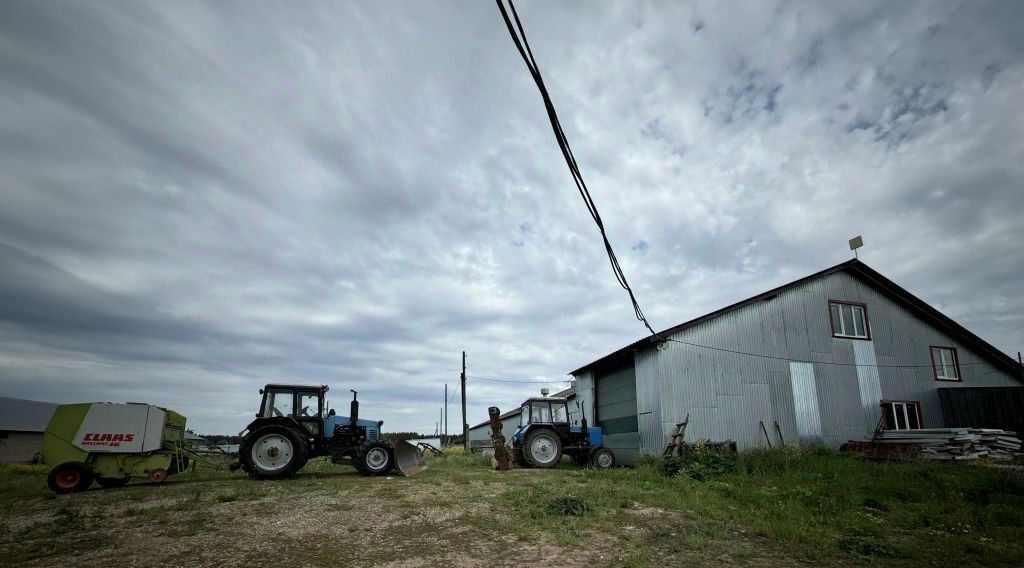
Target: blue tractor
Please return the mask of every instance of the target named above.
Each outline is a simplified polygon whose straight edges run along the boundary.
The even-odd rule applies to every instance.
[[[523,402],[519,428],[513,433],[511,442],[513,457],[518,464],[525,467],[544,468],[556,467],[563,455],[572,457],[578,465],[606,469],[615,466],[615,456],[611,449],[602,446],[602,431],[600,427],[588,427],[585,415],[581,415],[580,426],[572,426],[569,421],[567,399],[562,397],[534,397]]]
[[[316,386],[269,384],[259,391],[263,397],[259,413],[243,432],[244,437],[239,448],[239,466],[254,479],[276,479],[296,474],[312,457],[329,456],[333,463],[350,463],[361,473],[370,476],[387,474],[393,470],[402,475],[412,475],[426,469],[421,455],[417,449],[407,442],[401,441],[395,447],[380,438],[381,421],[360,419],[357,393],[353,390],[349,417],[337,416],[334,410],[328,408],[326,395],[329,389],[326,385]]]

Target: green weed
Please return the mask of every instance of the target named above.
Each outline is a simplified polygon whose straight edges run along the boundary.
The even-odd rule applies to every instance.
[[[582,516],[591,511],[591,507],[585,501],[574,495],[567,495],[550,499],[545,506],[545,512],[550,515],[575,516]]]

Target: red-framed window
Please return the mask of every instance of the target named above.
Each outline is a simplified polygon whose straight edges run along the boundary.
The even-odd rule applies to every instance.
[[[829,318],[833,337],[869,340],[871,339],[870,328],[866,304],[856,302],[829,300]]]
[[[921,410],[921,405],[919,401],[881,401],[881,405],[883,428],[887,430],[912,430],[924,428],[923,417]]]
[[[957,352],[956,348],[941,346],[929,346],[933,369],[933,375],[936,380],[961,382],[962,379]]]

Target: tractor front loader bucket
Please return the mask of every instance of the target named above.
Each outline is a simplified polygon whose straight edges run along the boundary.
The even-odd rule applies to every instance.
[[[419,473],[427,469],[424,459],[418,448],[404,440],[399,440],[394,447],[395,466],[400,475],[405,476],[411,476]]]

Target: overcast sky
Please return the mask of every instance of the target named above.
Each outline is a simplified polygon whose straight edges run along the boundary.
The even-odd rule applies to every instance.
[[[239,432],[256,412],[259,387],[268,382],[329,383],[341,414],[349,388],[360,390],[363,416],[385,420],[385,429],[433,432],[445,381],[454,389],[464,348],[472,377],[563,382],[565,373],[645,335],[624,293],[615,283],[599,239],[556,147],[541,101],[492,1],[273,4],[268,2],[4,2],[0,3],[0,395],[55,401],[142,401],[177,409],[201,433]],[[521,2],[517,7],[570,141],[636,294],[655,328],[662,329],[848,259],[847,239],[864,234],[861,259],[1006,352],[1024,349],[1024,2],[697,2]],[[542,386],[472,380],[469,384],[469,423],[485,420],[488,404],[510,409]],[[451,405],[450,431],[459,428],[458,405]]]

